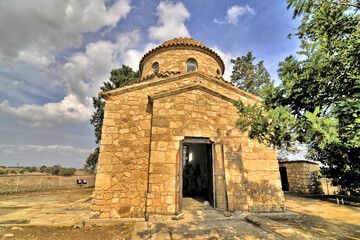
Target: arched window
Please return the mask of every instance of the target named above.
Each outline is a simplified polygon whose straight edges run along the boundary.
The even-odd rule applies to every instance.
[[[193,71],[197,69],[197,63],[195,59],[191,59],[187,60],[186,66],[187,72]]]
[[[156,61],[152,66],[153,72],[153,74],[155,74],[159,72],[159,65]]]

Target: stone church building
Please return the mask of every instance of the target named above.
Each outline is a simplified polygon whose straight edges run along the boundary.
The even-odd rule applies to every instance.
[[[240,133],[235,125],[238,115],[233,101],[240,99],[247,105],[260,101],[258,97],[239,89],[223,79],[224,63],[218,54],[201,43],[190,38],[177,38],[163,43],[143,56],[140,62],[141,79],[130,85],[98,94],[106,101],[99,160],[90,218],[112,218],[145,217],[151,214],[176,214],[182,212],[182,201],[184,197],[193,197],[209,202],[212,207],[229,211],[242,210],[257,212],[284,211],[284,202],[276,151],[248,138],[246,133]]]

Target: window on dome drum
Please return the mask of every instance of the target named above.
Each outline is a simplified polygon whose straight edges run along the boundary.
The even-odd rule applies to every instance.
[[[187,68],[187,72],[193,71],[197,69],[197,63],[195,59],[189,59],[186,64]]]
[[[159,64],[156,62],[155,62],[152,67],[153,71],[154,75],[155,74],[159,72]]]

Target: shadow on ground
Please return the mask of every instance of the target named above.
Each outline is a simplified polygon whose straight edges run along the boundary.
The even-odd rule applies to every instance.
[[[356,207],[346,206],[340,206],[335,204],[298,196],[285,195],[287,209],[298,213],[289,213],[255,214],[247,215],[243,213],[232,213],[232,217],[225,217],[223,212],[204,205],[194,199],[188,199],[184,198],[184,218],[180,220],[172,220],[170,216],[152,216],[149,220],[150,230],[152,239],[359,239],[360,233],[360,209]]]

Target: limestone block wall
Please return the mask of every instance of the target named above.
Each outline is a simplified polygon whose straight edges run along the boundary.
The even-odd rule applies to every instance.
[[[121,94],[113,95],[109,96],[106,101],[102,132],[102,136],[94,194],[94,199],[92,203],[91,218],[98,218],[141,217],[145,216],[145,209],[147,198],[148,175],[149,167],[151,125],[152,111],[152,105],[149,103],[148,96],[163,91],[180,88],[184,86],[193,84],[192,79],[175,78],[175,80],[167,83],[158,84],[158,78],[145,83],[137,84],[136,88],[129,86],[115,90],[115,92],[121,90]]]
[[[320,180],[322,187],[322,192],[327,195],[334,195],[339,193],[340,189],[338,186],[333,186],[332,183],[331,179],[325,178],[321,178]]]
[[[284,198],[281,186],[279,167],[277,160],[277,155],[275,150],[267,147],[255,141],[244,141],[242,144],[242,148],[241,155],[244,160],[244,164],[246,181],[244,184],[247,191],[247,204],[249,208],[245,209],[254,212],[284,211]]]
[[[291,192],[304,193],[310,193],[310,187],[312,183],[312,181],[311,176],[314,171],[319,171],[319,167],[318,164],[308,162],[304,161],[289,161],[287,162],[279,162],[279,166],[282,167],[286,167],[287,175],[289,186],[289,191]]]
[[[148,196],[147,209],[150,213],[175,213],[177,209],[176,202],[176,193],[178,189],[177,167],[179,163],[179,142],[186,137],[207,137],[214,142],[222,142],[224,146],[226,179],[227,180],[229,209],[232,210],[273,211],[282,211],[284,205],[276,156],[276,152],[272,149],[268,149],[264,146],[257,146],[255,141],[248,141],[245,134],[241,134],[236,127],[237,111],[233,103],[203,91],[195,90],[154,100],[153,105],[152,135],[150,165],[149,186],[150,192]],[[162,172],[164,168],[168,172]],[[242,154],[244,148],[246,152]]]
[[[269,211],[283,209],[283,199],[275,151],[259,145],[254,141],[249,141],[244,134],[239,133],[235,125],[237,117],[237,111],[233,104],[231,99],[241,99],[247,103],[253,103],[256,99],[220,80],[195,70],[195,72],[183,74],[166,79],[155,79],[111,91],[106,96],[105,116],[103,122],[102,137],[91,218],[145,217],[145,212],[151,213],[174,214],[179,206],[177,193],[179,189],[178,167],[180,142],[185,136],[194,137],[207,137],[214,142],[222,142],[224,147],[226,179],[228,191],[229,209],[234,210]]]
[[[197,90],[187,92],[155,100],[153,104],[153,120],[150,163],[149,190],[148,211],[158,213],[175,213],[176,209],[176,193],[179,187],[177,183],[179,179],[177,175],[179,160],[179,142],[183,140],[185,136],[192,137],[207,137],[214,142],[223,141],[225,149],[227,153],[225,157],[225,168],[227,172],[229,189],[229,204],[231,209],[237,208],[236,206],[245,204],[245,189],[241,188],[242,176],[240,161],[236,162],[234,160],[240,160],[238,155],[232,152],[232,148],[236,150],[236,138],[244,138],[239,134],[230,140],[226,140],[226,136],[235,128],[234,123],[235,118],[228,117],[232,112],[228,110],[234,108],[233,104],[217,98],[208,93]],[[229,158],[233,159],[235,163],[229,164]],[[166,169],[166,172],[157,171],[156,169]],[[239,200],[240,196],[244,199]]]
[[[102,136],[98,166],[92,210],[92,218],[144,217],[146,194],[147,190],[148,162],[150,142],[151,114],[147,112],[147,100],[146,96],[142,96],[135,92],[130,92],[125,95],[113,96],[106,102],[105,109],[105,114],[103,122]]]
[[[289,192],[305,193],[307,194],[312,193],[313,189],[311,188],[312,184],[314,187],[314,180],[312,177],[313,172],[317,172],[320,173],[319,165],[317,164],[305,161],[288,161],[284,162],[279,162],[279,167],[286,167],[289,186]],[[330,179],[328,179],[319,175],[318,182],[319,180],[319,193],[330,194],[336,194],[339,190],[338,186],[333,186]]]
[[[175,72],[186,73],[186,64],[187,60],[191,58],[196,60],[198,65],[198,71],[206,74],[210,76],[222,76],[222,70],[219,64],[213,57],[206,53],[207,51],[194,47],[192,48],[179,46],[175,48],[167,48],[158,50],[156,55],[151,55],[146,61],[143,68],[142,73],[143,76],[152,75],[153,71],[152,67],[155,62],[159,63],[159,71],[162,72],[171,71]]]

